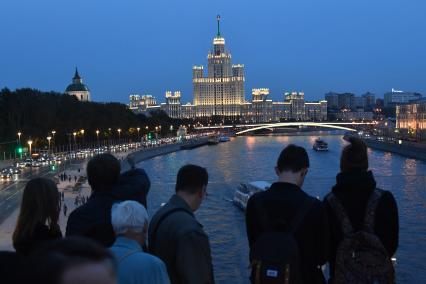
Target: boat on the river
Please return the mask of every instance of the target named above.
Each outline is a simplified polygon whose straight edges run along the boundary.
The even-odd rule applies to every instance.
[[[271,184],[265,181],[252,181],[254,182],[246,183],[241,183],[237,188],[234,195],[233,203],[238,207],[244,210],[246,209],[247,203],[250,197],[255,193],[268,190],[270,188]]]
[[[220,140],[219,142],[219,137],[217,136],[212,136],[214,137],[210,137],[208,140],[208,145],[215,145],[219,144]]]
[[[219,138],[219,142],[226,142],[230,141],[230,138],[227,136],[220,136]]]
[[[314,146],[313,144],[313,149],[316,151],[328,151],[328,144],[320,138],[317,138],[315,141]]]

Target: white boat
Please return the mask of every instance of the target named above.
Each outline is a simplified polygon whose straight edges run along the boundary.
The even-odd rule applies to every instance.
[[[313,144],[313,149],[316,151],[328,151],[328,144],[324,141],[320,139],[322,138],[318,138],[317,140],[316,138],[314,145]]]
[[[267,190],[270,188],[271,184],[265,181],[252,181],[254,182],[246,183],[241,183],[236,190],[234,196],[233,203],[240,208],[244,210],[246,209],[247,203],[250,197],[255,193]]]
[[[230,138],[227,136],[220,136],[219,138],[219,142],[226,142],[230,141]]]

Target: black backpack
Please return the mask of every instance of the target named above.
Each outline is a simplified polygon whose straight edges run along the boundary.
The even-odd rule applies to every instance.
[[[295,232],[300,225],[314,203],[315,199],[311,198],[307,198],[298,211],[291,222],[287,225],[285,221],[278,220],[273,225],[264,208],[260,208],[264,232],[256,240],[250,252],[251,265],[252,269],[251,278],[252,283],[259,284],[285,284],[302,283],[301,277],[299,249],[297,241],[294,236]]]
[[[395,283],[395,274],[391,259],[382,243],[374,231],[375,215],[376,208],[382,194],[382,190],[376,188],[372,193],[368,201],[365,215],[363,229],[359,231],[354,231],[342,204],[334,194],[330,193],[326,198],[341,224],[343,235],[343,239],[337,248],[336,257],[336,262],[333,283],[337,284],[344,283],[371,284],[369,283],[386,284]]]

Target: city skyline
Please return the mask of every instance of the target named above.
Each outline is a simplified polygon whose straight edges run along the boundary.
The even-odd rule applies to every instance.
[[[9,11],[0,21],[0,29],[8,45],[3,45],[0,65],[8,68],[0,68],[0,88],[7,87],[11,89],[27,87],[64,92],[76,65],[90,88],[93,101],[118,101],[126,104],[129,93],[150,94],[159,98],[168,90],[181,90],[183,101],[190,101],[192,97],[191,67],[197,64],[211,48],[210,41],[216,30],[216,14],[222,14],[222,34],[227,40],[228,48],[236,55],[233,61],[245,64],[245,88],[246,98],[252,88],[270,88],[272,100],[280,99],[285,91],[303,91],[309,100],[321,100],[327,91],[362,93],[370,91],[380,97],[392,88],[426,93],[426,83],[422,78],[426,72],[426,59],[421,55],[426,46],[425,38],[420,36],[422,19],[420,13],[423,3],[397,4],[401,1],[383,1],[379,4],[365,1],[341,4],[335,1],[327,1],[321,5],[314,3],[302,9],[303,3],[296,4],[242,5],[220,1],[220,9],[202,10],[205,5],[193,1],[189,8],[170,3],[166,5],[164,1],[154,4],[126,3],[122,5],[107,3],[103,5],[76,0],[68,4],[44,1],[40,4],[26,3],[23,10],[21,1],[2,3],[3,8]],[[152,11],[162,11],[161,17],[150,15]],[[21,21],[17,22],[15,16],[20,10],[22,17]],[[284,7],[287,12],[284,18],[280,12]],[[79,18],[74,20],[74,13],[79,13]],[[322,7],[320,16],[315,11]],[[399,16],[400,21],[391,21]],[[96,10],[100,15],[91,14]]]

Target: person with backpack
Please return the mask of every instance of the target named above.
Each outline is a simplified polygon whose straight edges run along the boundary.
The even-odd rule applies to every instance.
[[[206,190],[208,182],[208,174],[205,168],[194,165],[185,165],[178,171],[175,190],[176,192],[164,206],[158,210],[151,220],[148,231],[149,239],[148,243],[150,252],[160,258],[166,264],[170,280],[172,284],[214,284],[213,268],[209,240],[201,225],[194,216],[194,212],[198,210],[206,195]]]
[[[368,156],[366,144],[360,139],[351,136],[348,145],[343,148],[340,161],[340,172],[336,177],[336,182],[331,191],[324,199],[324,203],[330,223],[330,283],[395,283],[395,278],[391,258],[395,254],[398,244],[399,226],[397,204],[391,192],[377,188],[373,173],[368,170]]]
[[[249,199],[246,210],[246,227],[250,250],[250,261],[252,269],[250,278],[251,282],[256,284],[281,283],[326,283],[321,267],[328,260],[328,223],[325,209],[320,201],[310,196],[301,189],[309,167],[309,159],[305,148],[294,145],[288,145],[279,155],[275,169],[278,179],[268,190],[256,193]]]

